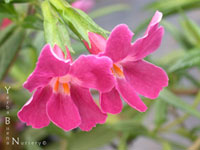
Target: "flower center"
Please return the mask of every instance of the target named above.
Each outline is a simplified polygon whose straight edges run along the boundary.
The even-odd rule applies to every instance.
[[[68,94],[69,96],[70,92],[70,86],[69,82],[63,82],[65,83],[61,82],[61,79],[59,78],[57,78],[54,84],[53,90],[56,92],[59,92],[57,91],[62,92],[65,94]]]
[[[120,67],[115,64],[114,63],[112,69],[111,69],[113,74],[118,77],[124,77],[124,74]]]
[[[59,78],[58,78],[55,83],[54,86],[54,91],[57,92],[58,92],[59,86]]]
[[[69,83],[63,83],[63,88],[65,93],[69,95],[70,91],[70,87]]]

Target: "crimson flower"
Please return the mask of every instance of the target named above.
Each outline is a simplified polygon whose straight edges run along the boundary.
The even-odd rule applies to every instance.
[[[94,101],[90,93],[89,89],[93,88],[102,92],[107,92],[113,88],[114,83],[114,79],[111,72],[112,62],[109,58],[105,57],[98,57],[94,55],[87,56],[83,55],[79,57],[76,61],[72,62],[69,56],[69,51],[67,51],[68,55],[66,60],[63,53],[58,46],[55,46],[53,51],[48,43],[42,50],[40,55],[35,69],[24,84],[24,88],[28,89],[31,93],[34,89],[35,90],[34,94],[26,104],[22,108],[18,113],[18,116],[22,122],[26,122],[27,125],[30,125],[34,128],[41,128],[46,126],[52,121],[56,125],[66,131],[79,127],[83,130],[88,131],[98,123],[104,123],[107,117],[107,115],[101,111]]]
[[[91,11],[89,10],[94,6],[95,2],[94,0],[78,0],[76,1],[71,4],[72,6],[72,7],[80,9],[85,12]]]
[[[89,51],[93,54],[97,54],[100,56],[107,56],[112,59],[113,63],[112,71],[115,78],[115,87],[111,91],[107,92],[100,92],[100,104],[103,111],[114,114],[119,113],[122,109],[122,104],[120,96],[132,107],[139,111],[143,112],[146,111],[147,107],[138,95],[139,94],[151,99],[157,98],[161,90],[168,85],[168,77],[163,69],[148,62],[142,59],[159,48],[164,32],[164,28],[161,26],[159,26],[159,21],[160,23],[163,14],[157,11],[153,17],[143,37],[138,39],[133,43],[131,43],[133,34],[128,27],[128,26],[123,24],[119,25],[113,29],[107,41],[104,37],[94,33],[89,33],[89,37],[91,44],[90,48],[85,42],[85,44]]]
[[[2,21],[0,28],[0,30],[4,29],[5,28],[11,24],[12,22],[10,19],[6,18],[5,17]]]

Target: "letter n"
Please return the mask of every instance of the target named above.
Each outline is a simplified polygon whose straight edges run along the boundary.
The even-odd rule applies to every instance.
[[[13,146],[15,142],[17,145],[19,145],[19,137],[17,137],[17,141],[13,136],[12,139],[12,144]]]

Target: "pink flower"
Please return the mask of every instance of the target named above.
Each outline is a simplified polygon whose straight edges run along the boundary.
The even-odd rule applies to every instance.
[[[52,121],[53,123],[66,131],[73,129],[79,126],[83,130],[88,131],[98,123],[104,123],[107,117],[107,115],[101,111],[94,101],[90,93],[89,88],[93,88],[102,92],[107,92],[113,88],[114,84],[114,79],[111,72],[112,62],[108,57],[98,57],[93,55],[87,56],[81,55],[77,60],[72,63],[69,56],[68,59],[64,59],[64,55],[58,46],[55,46],[53,50],[51,49],[50,45],[46,45],[42,50],[38,60],[37,65],[35,69],[24,84],[24,87],[30,91],[36,90],[31,98],[23,107],[18,113],[18,117],[19,117],[21,121],[26,122],[27,125],[31,125],[33,128],[41,128],[46,126]]]
[[[76,1],[71,4],[72,6],[72,7],[80,9],[85,12],[91,11],[89,10],[94,6],[95,2],[94,0],[78,0]]]
[[[0,30],[4,29],[5,28],[11,24],[12,22],[10,19],[6,18],[5,17],[2,21],[0,28]]]
[[[100,104],[103,111],[110,113],[115,114],[120,112],[122,108],[122,103],[120,98],[120,94],[126,102],[132,107],[139,111],[143,112],[146,111],[147,107],[142,101],[138,95],[138,93],[148,98],[153,99],[157,98],[161,90],[168,85],[168,77],[163,69],[152,64],[144,60],[145,57],[159,48],[164,32],[164,28],[161,26],[159,26],[159,21],[160,23],[163,14],[157,11],[151,21],[143,37],[138,39],[132,44],[131,42],[133,34],[126,25],[122,24],[114,28],[109,37],[107,41],[101,36],[94,33],[89,33],[89,38],[91,43],[91,47],[90,49],[86,43],[86,47],[87,47],[91,53],[95,54],[99,53],[98,56],[107,56],[112,59],[113,63],[112,70],[116,80],[115,86],[111,91],[107,92],[100,92]]]

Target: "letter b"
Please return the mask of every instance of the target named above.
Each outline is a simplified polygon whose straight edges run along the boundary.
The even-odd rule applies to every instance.
[[[5,117],[5,124],[8,125],[10,124],[10,117]]]

